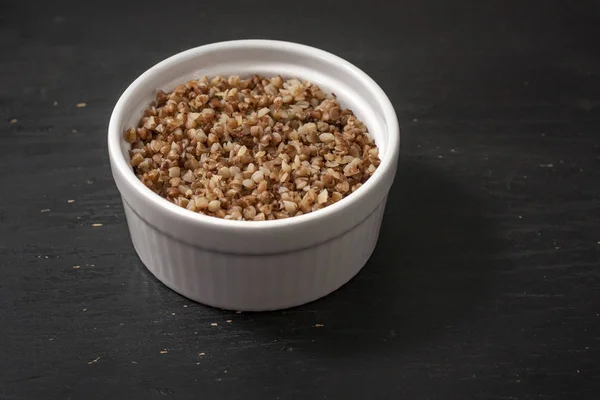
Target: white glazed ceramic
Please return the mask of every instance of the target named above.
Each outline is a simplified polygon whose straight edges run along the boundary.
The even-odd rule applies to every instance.
[[[241,40],[206,45],[182,52],[159,63],[144,73],[129,86],[115,106],[109,125],[108,144],[112,173],[121,195],[133,244],[141,260],[158,279],[175,291],[198,302],[224,309],[251,311],[282,309],[310,302],[328,294],[349,281],[365,264],[372,253],[377,241],[387,196],[395,175],[399,150],[399,129],[395,112],[388,98],[377,84],[363,72],[343,59],[321,50],[293,43],[267,40]],[[379,148],[381,163],[373,176],[357,191],[337,203],[315,212],[287,219],[271,221],[232,221],[201,215],[179,207],[162,198],[143,185],[134,174],[128,162],[129,145],[122,137],[122,132],[139,120],[145,107],[154,99],[158,89],[169,91],[179,84],[201,76],[232,75],[248,76],[255,73],[270,76],[277,74],[309,80],[336,94],[342,105],[351,109],[365,123]]]

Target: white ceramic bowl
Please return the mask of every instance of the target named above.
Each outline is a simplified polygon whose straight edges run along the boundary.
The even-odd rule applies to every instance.
[[[392,104],[379,86],[361,70],[344,60],[327,52],[295,43],[266,40],[239,40],[212,44],[185,51],[166,59],[145,72],[130,85],[118,101],[111,116],[108,133],[108,144],[112,173],[121,195],[133,244],[142,262],[159,280],[175,291],[198,302],[224,309],[251,311],[282,309],[310,302],[328,294],[346,283],[365,265],[376,245],[387,196],[395,175],[399,150],[399,127]],[[143,185],[134,174],[128,162],[129,145],[121,136],[125,129],[136,124],[145,108],[154,99],[158,89],[169,91],[179,84],[201,76],[232,75],[248,76],[255,73],[270,76],[277,74],[309,80],[336,94],[342,105],[351,109],[366,124],[380,151],[381,164],[371,178],[357,191],[340,201],[321,210],[288,219],[269,221],[232,221],[201,215],[179,207],[162,198]]]

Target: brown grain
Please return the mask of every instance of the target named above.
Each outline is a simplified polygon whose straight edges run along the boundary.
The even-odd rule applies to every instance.
[[[169,201],[194,212],[227,219],[260,221],[286,218],[304,214],[329,206],[354,192],[374,174],[380,162],[377,147],[370,137],[366,126],[348,109],[343,109],[335,97],[326,94],[316,85],[293,78],[286,80],[279,76],[268,79],[257,75],[244,80],[236,76],[197,79],[178,86],[170,93],[158,91],[156,98],[145,111],[137,126],[124,130],[124,139],[131,144],[130,161],[136,175],[146,186]]]

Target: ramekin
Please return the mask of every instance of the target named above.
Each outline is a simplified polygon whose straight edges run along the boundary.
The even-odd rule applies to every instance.
[[[325,296],[348,282],[365,264],[371,255],[377,242],[388,193],[395,176],[399,151],[399,127],[393,106],[381,88],[366,74],[350,63],[328,52],[295,43],[267,40],[241,40],[210,44],[181,52],[152,67],[135,80],[120,97],[111,116],[108,132],[108,146],[112,173],[122,199],[131,237],[135,250],[148,270],[167,286],[184,296],[204,304],[224,309],[247,311],[275,310],[297,306]],[[340,201],[321,210],[288,219],[269,221],[232,221],[201,215],[179,207],[162,198],[143,185],[134,174],[128,160],[129,145],[121,136],[125,129],[136,124],[147,104],[153,100],[158,89],[172,90],[176,85],[201,76],[234,75],[247,76],[252,74],[277,75],[306,79],[319,85],[326,91],[335,93],[342,105],[351,109],[366,124],[380,151],[381,164],[371,178],[358,190]]]

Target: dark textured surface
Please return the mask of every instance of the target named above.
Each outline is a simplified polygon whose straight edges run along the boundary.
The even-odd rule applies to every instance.
[[[600,10],[597,2],[535,2],[399,1],[393,7],[381,2],[310,5],[299,2],[143,2],[144,6],[90,6],[82,2],[27,5],[3,1],[0,6],[0,169],[0,399],[191,398],[216,399],[597,399],[600,395],[600,50]],[[380,242],[368,265],[353,281],[329,297],[297,309],[263,314],[239,314],[219,311],[190,302],[161,285],[144,268],[131,247],[120,199],[109,172],[105,137],[109,115],[119,95],[132,80],[151,65],[180,50],[212,41],[264,37],[298,41],[332,51],[361,67],[383,86],[397,109],[403,132],[402,162],[390,198]]]

